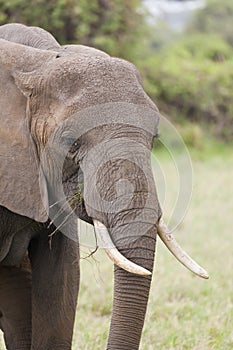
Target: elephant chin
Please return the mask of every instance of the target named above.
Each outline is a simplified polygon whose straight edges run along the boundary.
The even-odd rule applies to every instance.
[[[101,245],[105,250],[110,259],[117,265],[121,268],[129,272],[140,275],[145,276],[151,275],[151,272],[144,268],[130,261],[121,254],[118,250],[113,243],[109,233],[105,225],[97,220],[93,219],[95,229],[98,240]],[[161,218],[157,226],[158,234],[161,239],[166,246],[170,251],[177,259],[180,262],[187,268],[195,274],[200,277],[207,279],[209,278],[208,272],[200,266],[182,249],[176,241],[173,235],[171,234]]]

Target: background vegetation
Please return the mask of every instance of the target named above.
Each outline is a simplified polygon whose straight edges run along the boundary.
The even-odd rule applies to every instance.
[[[233,1],[207,0],[206,7],[198,11],[191,22],[182,33],[172,33],[165,24],[154,20],[154,24],[148,20],[149,16],[143,5],[143,0],[95,0],[91,1],[81,0],[35,0],[30,2],[23,0],[0,0],[0,24],[11,22],[21,22],[29,25],[40,26],[51,32],[60,43],[80,43],[97,47],[113,55],[122,57],[133,61],[139,68],[144,79],[145,88],[149,94],[156,102],[162,112],[167,114],[172,120],[183,126],[187,120],[195,124],[195,129],[204,127],[214,135],[228,142],[232,140],[233,132],[233,101],[232,97],[233,85],[233,33],[232,29],[233,7]]]
[[[233,3],[228,1],[208,0],[205,8],[198,11],[191,22],[183,32],[175,35],[171,33],[164,23],[157,22],[152,25],[144,8],[142,0],[95,0],[91,1],[81,0],[36,0],[28,2],[27,0],[0,0],[0,24],[11,22],[21,22],[28,25],[41,26],[49,31],[62,43],[79,43],[97,47],[111,54],[131,60],[138,66],[144,79],[146,89],[149,94],[157,103],[162,112],[166,113],[173,121],[183,125],[187,120],[193,122],[201,128],[208,126],[214,135],[228,141],[232,141],[233,129],[233,103],[232,99],[233,83],[233,33],[232,29]]]
[[[80,43],[84,45],[94,46],[104,50],[114,55],[123,56],[125,51],[129,53],[137,46],[138,36],[142,31],[143,23],[143,16],[139,9],[141,4],[141,0],[129,0],[125,1],[119,0],[94,0],[90,1],[82,0],[34,0],[29,2],[25,0],[9,0],[11,1],[0,0],[0,24],[12,22],[20,22],[27,25],[40,26],[52,33],[61,44],[70,43]]]
[[[160,108],[172,119],[181,123],[188,120],[197,124],[202,128],[208,126],[204,129],[209,135],[210,128],[214,135],[227,141],[232,141],[233,131],[233,102],[232,98],[233,84],[233,33],[231,29],[233,14],[233,2],[225,1],[208,0],[205,8],[196,12],[193,19],[182,33],[165,36],[166,28],[162,27],[164,40],[156,39],[156,29],[159,37],[162,28],[154,27],[153,40],[149,40],[151,51],[140,65],[146,81],[145,86],[152,98],[157,101]]]

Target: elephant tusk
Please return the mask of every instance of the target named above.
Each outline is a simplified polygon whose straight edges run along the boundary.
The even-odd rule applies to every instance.
[[[105,251],[108,256],[116,265],[125,270],[131,273],[132,273],[145,276],[150,276],[151,272],[148,270],[130,261],[121,254],[115,246],[113,242],[112,241],[107,228],[102,223],[97,220],[93,219],[93,221],[97,237],[101,245],[105,250]]]
[[[168,228],[161,218],[158,225],[158,234],[161,239],[166,246],[170,251],[177,259],[179,261],[187,268],[195,274],[202,278],[207,279],[209,278],[207,271],[200,266],[182,249],[176,241],[173,235],[170,233]]]

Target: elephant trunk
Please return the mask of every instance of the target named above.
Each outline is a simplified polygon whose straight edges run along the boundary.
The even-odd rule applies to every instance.
[[[115,265],[114,272],[114,299],[111,323],[107,350],[139,349],[141,334],[143,328],[150,288],[151,280],[151,276],[141,276],[129,273]],[[121,245],[120,240],[117,245],[120,251],[126,258],[147,270],[152,271],[153,269],[155,249],[156,233],[156,225],[152,225],[147,232],[137,239],[126,246],[123,239]],[[126,233],[129,228],[125,227]]]
[[[98,241],[100,247],[109,249],[111,256],[111,250],[117,250],[123,259],[128,265],[135,264],[137,270],[137,274],[124,270],[125,267],[115,261],[114,270],[114,298],[110,330],[107,350],[121,350],[138,349],[145,317],[151,281],[151,274],[153,269],[156,240],[157,226],[161,213],[158,201],[152,173],[150,166],[144,166],[145,172],[141,171],[142,166],[138,167],[139,162],[122,159],[116,159],[106,166],[101,173],[107,175],[103,177],[99,176],[94,188],[92,175],[92,181],[84,181],[84,197],[88,215],[92,217],[96,230],[97,238],[99,238],[98,231],[101,236],[101,228],[104,230],[103,234],[109,235],[116,248],[112,246],[108,247],[109,241]],[[96,197],[92,196],[96,190]],[[139,275],[141,269],[143,275]],[[98,194],[99,201],[96,199]]]
[[[122,188],[122,194],[119,198],[117,208],[122,208],[120,212],[114,211],[108,214],[108,223],[110,236],[118,250],[126,260],[133,264],[150,273],[134,274],[124,270],[118,265],[114,264],[114,298],[110,330],[107,349],[114,350],[139,349],[139,347],[147,306],[151,281],[151,274],[153,270],[156,244],[157,226],[161,213],[152,176],[150,181],[149,174],[147,177],[147,184],[141,182],[139,187],[136,182],[133,193]],[[124,209],[123,202],[128,204]]]
[[[150,287],[151,279],[150,277],[142,277],[130,274],[116,267],[114,277],[114,299],[112,315],[107,350],[118,350],[139,349],[139,347],[146,311]]]

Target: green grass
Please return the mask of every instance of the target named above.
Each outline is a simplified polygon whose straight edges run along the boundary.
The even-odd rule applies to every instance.
[[[233,232],[232,228],[233,198],[233,151],[222,147],[198,157],[194,154],[193,168],[195,180],[191,204],[188,212],[182,224],[174,234],[185,250],[208,271],[210,276],[210,280],[203,280],[195,276],[178,263],[162,244],[158,241],[155,269],[144,330],[140,349],[145,350],[233,350],[233,344]],[[97,252],[93,258],[81,259],[81,287],[75,329],[74,350],[102,350],[106,348],[112,301],[113,268],[111,264],[102,252]],[[171,190],[175,194],[176,180],[173,173],[170,169],[170,161],[161,150],[158,157],[164,171],[167,175],[166,180],[167,191]],[[82,257],[87,254],[88,249],[82,247]]]
[[[152,296],[150,300],[149,309],[144,335],[144,344],[141,349],[150,349],[149,344],[153,344],[152,348],[165,349],[233,349],[233,334],[232,330],[233,310],[233,297],[232,293],[233,285],[232,273],[233,261],[233,247],[232,224],[233,200],[231,194],[233,190],[232,182],[233,164],[233,152],[230,159],[217,156],[207,161],[194,163],[195,184],[192,203],[181,229],[176,232],[176,237],[193,257],[203,265],[209,272],[211,280],[203,281],[192,275],[176,264],[173,258],[169,256],[159,244],[157,254],[157,275],[152,286]]]

